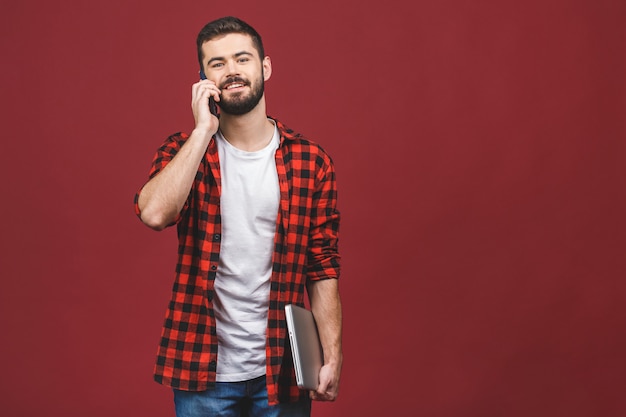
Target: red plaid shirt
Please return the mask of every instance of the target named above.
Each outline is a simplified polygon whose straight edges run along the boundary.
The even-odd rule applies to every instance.
[[[284,308],[286,304],[304,305],[305,282],[329,278],[338,278],[340,269],[337,247],[339,220],[335,174],[331,159],[320,147],[276,121],[281,139],[275,157],[280,189],[280,206],[277,218],[266,342],[266,381],[270,404],[297,400],[308,393],[299,390],[296,384],[286,330]],[[179,390],[200,391],[213,387],[216,379],[216,367],[218,351],[215,316],[213,307],[214,283],[219,260],[221,235],[220,198],[221,179],[217,147],[213,138],[208,145],[205,157],[200,164],[188,198],[176,221],[179,241],[176,275],[171,301],[167,310],[155,367],[154,377],[157,382]],[[158,174],[177,153],[188,138],[183,132],[169,137],[156,153],[149,176],[151,178]],[[138,193],[135,197],[135,210],[139,216]]]

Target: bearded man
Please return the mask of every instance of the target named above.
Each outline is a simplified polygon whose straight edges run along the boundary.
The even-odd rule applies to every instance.
[[[331,158],[321,147],[266,114],[264,83],[272,76],[271,59],[265,55],[260,35],[250,25],[235,17],[226,17],[208,23],[199,33],[197,43],[201,80],[192,86],[192,109],[196,125],[190,134],[178,133],[170,136],[157,151],[146,183],[135,196],[135,210],[141,221],[156,231],[176,224],[179,242],[175,281],[163,328],[154,374],[156,381],[173,389],[177,417],[208,416],[311,416],[311,400],[332,401],[337,398],[342,361],[341,337],[342,329],[341,306],[337,282],[340,270],[338,248],[339,218],[335,172]],[[305,291],[317,324],[324,357],[317,390],[305,391],[296,385],[283,308],[289,304],[305,306]],[[219,114],[210,110],[211,101],[219,106]]]

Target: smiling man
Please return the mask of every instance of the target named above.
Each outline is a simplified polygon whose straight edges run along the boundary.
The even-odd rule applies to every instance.
[[[272,74],[271,59],[265,55],[261,38],[251,26],[234,17],[225,17],[209,23],[198,34],[197,45],[202,80],[192,85],[192,109],[196,125],[190,135],[180,133],[170,136],[157,151],[147,182],[135,196],[135,212],[146,225],[158,231],[175,224],[178,229],[179,249],[172,297],[167,310],[155,368],[155,380],[173,389],[177,417],[215,416],[310,416],[311,400],[332,401],[337,398],[342,361],[341,336],[342,329],[341,308],[337,282],[339,277],[337,189],[332,160],[319,146],[266,114],[264,86]],[[305,289],[317,324],[324,353],[324,364],[320,371],[318,389],[309,392],[299,389],[296,384],[286,328],[284,307],[288,304],[304,305]],[[219,115],[210,112],[209,100],[218,104]]]

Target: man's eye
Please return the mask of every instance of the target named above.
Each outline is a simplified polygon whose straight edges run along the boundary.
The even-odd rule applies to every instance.
[[[240,63],[244,63],[249,61],[249,58],[240,58],[239,61]]]
[[[222,64],[224,63],[215,63],[210,66],[213,68],[218,68],[224,65]]]

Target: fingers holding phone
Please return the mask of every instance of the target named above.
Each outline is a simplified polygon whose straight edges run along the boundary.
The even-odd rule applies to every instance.
[[[218,114],[216,103],[212,95],[209,99],[209,107],[211,114],[217,116]],[[199,75],[200,73],[200,79],[202,80],[206,80],[207,78],[203,70],[200,70]],[[219,101],[219,97],[218,95],[218,99]]]
[[[210,130],[212,134],[216,132],[219,125],[219,121],[217,117],[217,110],[215,102],[220,100],[220,91],[215,84],[215,83],[209,80],[202,80],[192,85],[192,109],[196,124],[196,128],[205,128]]]

